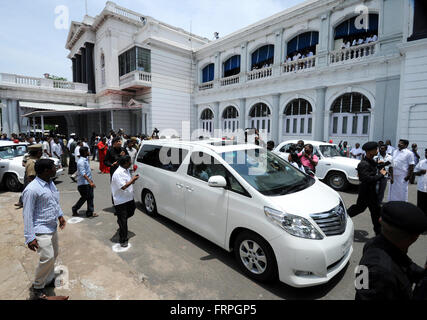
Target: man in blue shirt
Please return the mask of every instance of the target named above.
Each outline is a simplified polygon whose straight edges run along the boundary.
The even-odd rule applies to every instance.
[[[56,175],[56,168],[53,160],[47,159],[40,159],[35,164],[36,177],[25,189],[23,193],[23,208],[24,228],[25,242],[32,251],[37,251],[40,258],[38,266],[36,270],[33,288],[36,298],[41,298],[45,295],[43,291],[46,286],[54,286],[55,275],[54,270],[54,266],[58,251],[57,220],[59,220],[59,225],[61,230],[65,228],[66,222],[63,217],[63,213],[59,204],[59,193],[52,180]]]
[[[89,151],[87,147],[80,147],[79,151],[80,155],[79,159],[77,163],[77,180],[78,190],[80,194],[80,198],[77,202],[72,208],[73,216],[78,216],[78,210],[82,207],[85,202],[87,202],[87,206],[86,217],[95,217],[99,216],[94,212],[94,191],[93,191],[96,187],[93,181],[92,175],[89,162],[87,157],[89,156]]]

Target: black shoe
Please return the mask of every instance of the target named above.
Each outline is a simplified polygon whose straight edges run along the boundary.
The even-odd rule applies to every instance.
[[[124,248],[128,247],[128,241],[127,241],[120,243],[120,246]]]
[[[30,299],[33,300],[37,300],[46,299],[46,295],[44,291],[44,289],[35,289],[33,286],[31,289],[31,294]]]
[[[71,176],[69,177],[71,178],[73,182],[77,182],[75,177]]]
[[[79,215],[77,211],[78,210],[72,209],[72,210],[72,216],[75,217],[79,217]]]

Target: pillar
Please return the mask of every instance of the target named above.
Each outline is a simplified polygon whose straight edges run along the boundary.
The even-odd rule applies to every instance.
[[[44,134],[44,117],[45,116],[41,115],[41,131],[42,137]]]
[[[9,118],[8,101],[5,99],[3,99],[2,102],[2,132],[8,134],[9,137],[10,135]]]
[[[246,98],[241,98],[239,101],[239,105],[240,109],[239,114],[239,127],[242,131],[243,130],[247,127],[246,120]]]
[[[313,140],[320,141],[324,141],[325,139],[324,133],[325,127],[324,128],[325,118],[325,103],[326,91],[327,87],[321,87],[316,89],[316,104],[314,109],[313,120],[313,130],[312,132]]]
[[[33,123],[33,132],[35,136],[36,134],[36,125],[35,118],[33,115],[32,119]]]
[[[214,113],[214,129],[218,130],[221,129],[220,121],[219,106],[219,102],[215,102],[213,105]]]
[[[72,59],[71,57],[72,65],[72,70],[73,78],[73,82],[77,82],[77,73],[76,75],[77,71],[76,59],[74,56]]]
[[[76,82],[81,83],[82,83],[81,65],[81,56],[82,55],[78,54],[76,56]]]
[[[81,49],[80,47],[81,55],[81,78],[82,78],[81,82],[83,83],[87,83],[86,64],[86,50],[83,46]]]
[[[280,119],[279,115],[280,101],[280,94],[277,94],[273,95],[273,100],[271,118],[272,123],[271,124],[271,137],[275,144],[276,146],[279,142],[280,144],[279,137],[279,123]]]
[[[111,130],[114,130],[114,111],[112,110],[110,110],[110,118]]]
[[[92,93],[96,93],[95,90],[95,85],[94,64],[93,54],[94,50],[94,44],[92,43],[87,42],[85,43],[86,49],[86,78],[88,86],[88,92]]]

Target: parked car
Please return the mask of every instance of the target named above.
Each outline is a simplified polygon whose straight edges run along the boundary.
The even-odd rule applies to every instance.
[[[144,141],[135,161],[136,171],[140,176],[134,187],[136,201],[140,201],[146,213],[153,216],[160,214],[184,226],[228,251],[233,251],[237,261],[244,273],[258,281],[270,281],[276,279],[295,287],[305,287],[326,283],[344,268],[351,256],[354,230],[352,221],[347,215],[345,206],[338,193],[319,181],[301,172],[275,154],[255,145],[204,141],[185,142],[181,141],[152,140]]]
[[[23,161],[24,157],[27,153],[27,149],[28,143],[15,143],[11,141],[0,141],[0,183],[5,186],[9,190],[15,192],[21,191],[23,187],[24,183],[25,168],[23,165]],[[56,178],[63,174],[64,170],[62,167],[60,160],[53,158],[49,158],[55,161],[55,165],[57,169]]]
[[[341,156],[339,150],[338,146],[334,144],[316,141],[305,141],[306,144],[312,144],[314,149],[313,151],[319,159],[315,174],[317,178],[322,180],[332,188],[337,191],[343,191],[347,189],[350,184],[355,185],[359,184],[358,174],[356,168],[360,161],[360,160],[353,159]],[[289,148],[292,144],[296,144],[298,140],[289,140],[279,144],[273,151],[287,161],[288,161],[289,152]]]

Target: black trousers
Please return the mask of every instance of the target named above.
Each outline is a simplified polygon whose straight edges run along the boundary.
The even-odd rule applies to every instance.
[[[417,193],[417,205],[427,216],[427,192],[422,192],[418,190]]]
[[[378,183],[379,183],[378,200],[379,203],[381,204],[383,201],[385,192],[387,185],[387,181],[389,181],[385,178],[381,178],[383,179],[380,179]]]
[[[363,212],[368,208],[370,212],[375,234],[377,235],[381,233],[381,226],[379,222],[380,214],[381,207],[378,201],[378,197],[376,193],[371,195],[364,193],[360,194],[360,192],[356,204],[352,205],[347,211],[347,212],[350,217],[354,217]]]
[[[94,193],[93,188],[88,185],[81,185],[77,187],[80,194],[80,198],[77,202],[72,208],[73,212],[78,210],[82,207],[85,202],[87,202],[87,208],[86,215],[89,217],[93,215],[94,209]]]
[[[68,170],[68,174],[74,174],[77,170],[77,164],[75,160],[75,158],[73,154],[70,154],[69,166]]]
[[[132,217],[134,214],[136,208],[134,200],[118,205],[114,206],[115,208],[115,215],[117,216],[117,220],[119,227],[119,231],[120,243],[125,243],[128,239],[128,218]]]

